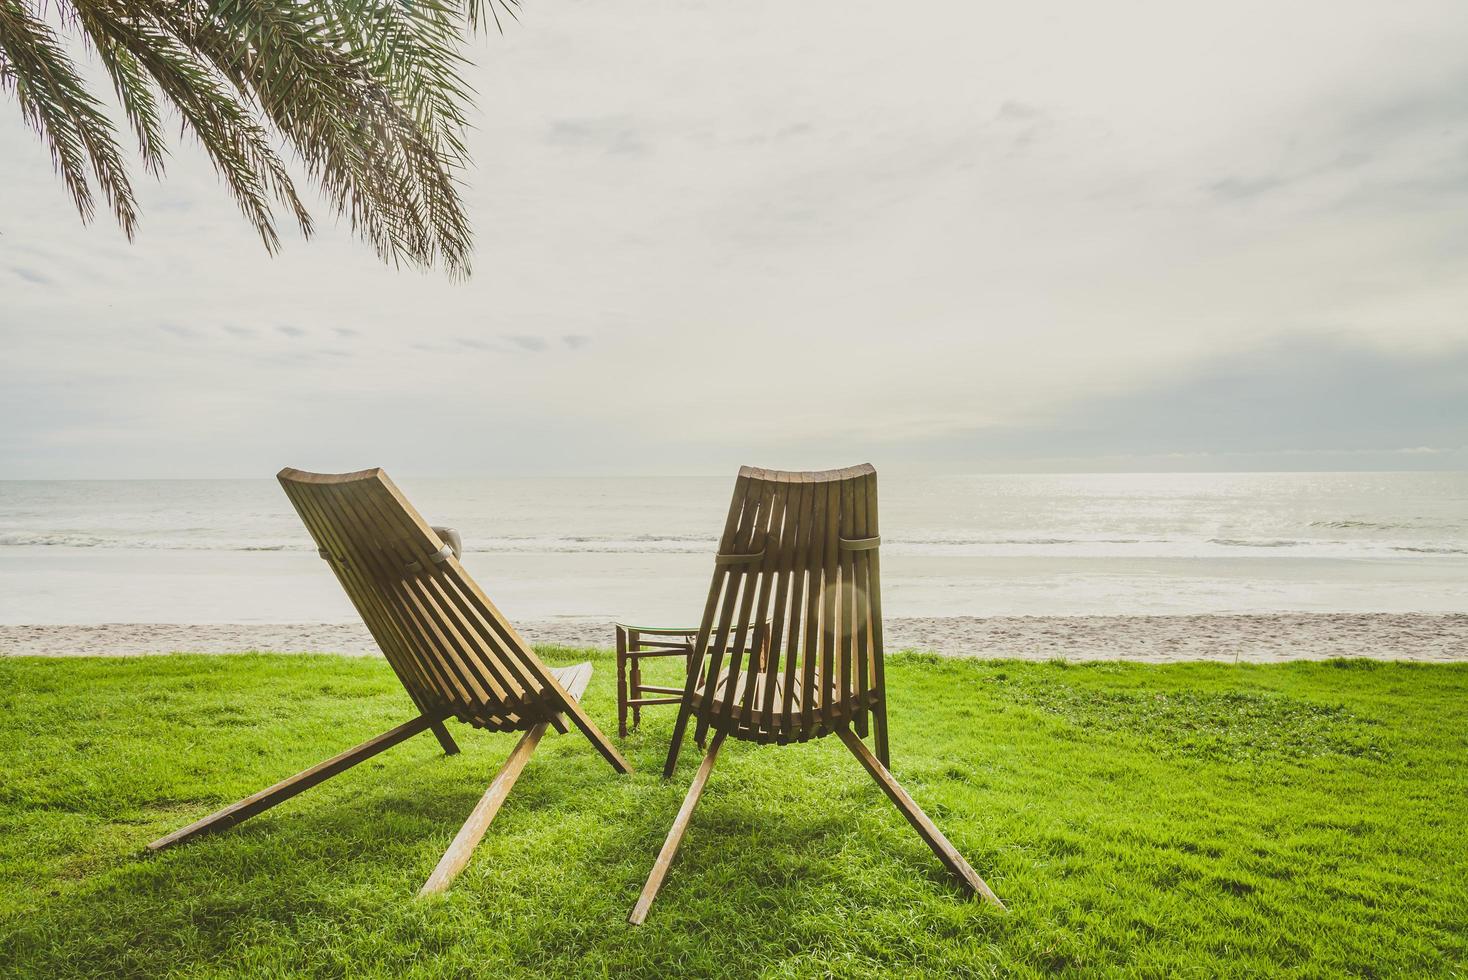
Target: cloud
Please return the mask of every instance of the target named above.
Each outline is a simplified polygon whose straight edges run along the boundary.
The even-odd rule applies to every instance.
[[[165,182],[139,181],[144,220],[134,243],[100,220],[83,227],[34,133],[0,107],[0,167],[7,177],[0,280],[0,393],[22,391],[30,409],[0,415],[0,475],[231,475],[274,471],[284,440],[306,443],[446,471],[642,466],[711,472],[745,460],[811,466],[869,457],[951,470],[985,466],[1120,466],[1187,457],[1228,465],[1388,465],[1463,465],[1453,425],[1433,423],[1426,391],[1457,412],[1462,400],[1438,368],[1468,344],[1468,23],[1460,1],[1299,0],[1289,4],[1067,4],[1061,29],[1050,7],[937,1],[927,17],[895,18],[883,6],[807,0],[768,18],[737,5],[650,0],[640,5],[574,4],[526,8],[527,23],[466,51],[474,90],[464,197],[477,240],[471,281],[385,266],[308,192],[319,230],[308,243],[287,231],[282,256],[268,257],[192,141],[176,143]],[[472,439],[482,459],[449,452]]]
[[[1006,100],[1000,106],[996,113],[996,119],[1003,122],[1034,122],[1046,118],[1047,114],[1041,108],[1021,102],[1012,100]]]
[[[12,266],[11,271],[18,277],[30,283],[41,285],[50,285],[54,282],[51,278],[30,268],[22,266]]]
[[[1342,210],[1364,206],[1399,208],[1413,206],[1444,207],[1449,200],[1468,197],[1468,72],[1457,69],[1395,89],[1385,87],[1353,100],[1338,113],[1299,113],[1289,140],[1277,150],[1275,166],[1251,174],[1233,173],[1208,183],[1205,190],[1222,202],[1251,202],[1268,195],[1284,194],[1321,206]]]
[[[199,331],[194,328],[171,322],[164,322],[157,325],[159,330],[179,338],[186,339],[193,339],[199,337]]]
[[[611,117],[604,118],[564,119],[552,122],[543,140],[550,146],[580,149],[596,149],[611,155],[640,155],[649,151],[649,145],[643,134],[626,119]]]
[[[809,136],[815,134],[818,128],[809,122],[796,122],[782,127],[774,133],[773,139],[777,142]]]
[[[1275,345],[1203,362],[1175,379],[1155,383],[1139,391],[1076,407],[1066,425],[1081,444],[1101,439],[1135,452],[1195,449],[1256,452],[1311,447],[1324,450],[1390,450],[1409,445],[1460,446],[1468,443],[1468,346],[1429,354],[1383,351],[1321,338]]]
[[[1347,466],[1433,465],[1446,468],[1468,464],[1468,345],[1430,353],[1392,352],[1324,337],[1267,346],[1204,360],[1163,379],[1124,392],[1078,398],[1022,425],[1002,424],[877,450],[913,460],[967,459],[972,468],[1009,470],[1054,460],[1105,459],[1119,468],[1238,465],[1314,468],[1335,462]]]
[[[1230,201],[1248,201],[1289,185],[1290,180],[1281,176],[1265,176],[1252,178],[1228,177],[1214,182],[1206,189],[1217,198]]]

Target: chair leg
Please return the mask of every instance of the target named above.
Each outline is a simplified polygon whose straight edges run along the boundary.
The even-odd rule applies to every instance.
[[[631,677],[629,687],[632,700],[637,702],[642,696],[642,676],[638,652],[635,646],[629,652],[630,663],[629,668]],[[641,704],[634,704],[631,709],[633,730],[640,730],[640,720]]]
[[[441,720],[433,723],[431,729],[442,747],[446,755],[455,755],[461,751],[459,747]]]
[[[635,926],[643,923],[681,843],[692,814],[702,794],[725,736],[722,731],[717,731],[712,738],[710,746],[670,830],[635,906],[629,917],[629,922]]]
[[[445,891],[470,860],[474,851],[515,784],[546,731],[557,720],[554,716],[550,721],[535,723],[524,733],[438,863],[418,894],[419,898]],[[572,702],[578,703],[588,684],[592,673],[591,663],[583,663],[564,676],[564,690]]]
[[[605,735],[599,730],[580,706],[574,703],[567,706],[565,713],[592,743],[598,751],[618,773],[627,774],[633,772],[632,767]]]
[[[600,731],[580,704],[578,692],[575,696],[567,695],[563,700],[562,711],[551,719],[552,727],[562,728],[565,724],[563,718],[567,718],[591,741],[593,745],[618,773],[627,774],[632,773],[632,767],[618,751],[608,738]],[[590,665],[588,664],[585,679],[580,682],[582,691],[590,676]],[[561,687],[553,678],[549,678],[556,687]],[[559,688],[564,692],[566,688]]]
[[[686,731],[690,713],[686,697],[679,705],[678,712],[663,772],[663,779],[671,779],[676,768],[682,741]]]
[[[633,702],[641,699],[641,675],[639,655],[643,652],[641,633],[636,630],[629,630],[627,640],[629,679],[629,697]],[[634,705],[630,707],[631,719],[631,729],[636,730],[640,729],[641,705]]]
[[[676,768],[682,741],[685,735],[691,713],[690,703],[700,679],[696,649],[691,640],[687,655],[684,695],[680,702],[663,774],[663,779],[671,779]],[[698,741],[700,748],[704,748],[704,742],[701,737]]]
[[[419,716],[338,755],[148,844],[148,850],[156,852],[188,840],[198,835],[227,828],[272,807],[433,726],[439,720],[426,716]]]
[[[547,729],[549,723],[541,722],[526,731],[514,748],[504,764],[465,822],[418,894],[419,898],[445,891],[470,860],[472,855]]]
[[[888,739],[887,712],[885,699],[881,699],[873,709],[871,723],[872,727],[875,755],[882,765],[890,771],[891,766]]]
[[[615,635],[617,680],[618,684],[618,723],[619,737],[626,739],[627,733],[628,696],[627,683],[627,639],[625,629],[619,625],[616,629]]]
[[[840,738],[950,872],[970,890],[1001,909],[1006,908],[996,895],[911,798],[886,768],[849,727],[837,730]]]

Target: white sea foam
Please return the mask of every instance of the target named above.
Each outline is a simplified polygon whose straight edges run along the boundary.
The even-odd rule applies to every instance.
[[[1468,473],[1049,475],[919,478],[882,474],[881,529],[887,607],[908,615],[1366,609],[1407,611],[1468,609]],[[209,604],[191,598],[228,579],[259,599],[262,618],[311,617],[293,603],[309,581],[336,584],[305,559],[316,549],[274,481],[0,482],[0,622],[44,621],[44,614],[130,620],[156,592],[159,621],[226,615],[234,596],[223,585]],[[417,480],[398,474],[398,483],[431,522],[458,527],[473,567],[536,576],[524,586],[544,615],[607,613],[658,605],[636,597],[664,586],[670,611],[700,602],[702,560],[717,549],[732,479]],[[517,584],[500,575],[495,594]]]

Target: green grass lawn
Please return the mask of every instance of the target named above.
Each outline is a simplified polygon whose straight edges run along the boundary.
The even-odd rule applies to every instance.
[[[889,658],[894,773],[1011,908],[1007,915],[966,898],[836,738],[784,749],[728,743],[647,926],[634,930],[625,920],[697,764],[691,742],[675,781],[658,778],[673,710],[648,709],[642,730],[621,744],[638,773],[619,778],[579,735],[548,735],[461,879],[446,897],[420,902],[413,897],[515,740],[450,725],[464,753],[446,758],[427,732],[239,827],[151,857],[145,842],[410,717],[409,703],[383,661],[322,655],[0,661],[0,974],[8,976],[405,975],[469,977],[652,974],[703,976],[1019,975],[1465,975],[1468,956],[1468,668],[1365,663],[1127,666]],[[593,653],[597,669],[586,702],[603,729],[616,732],[612,659]],[[542,654],[559,665],[588,655],[554,648]]]

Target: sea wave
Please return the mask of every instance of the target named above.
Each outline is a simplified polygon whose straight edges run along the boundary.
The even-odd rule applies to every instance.
[[[1310,543],[1289,539],[1262,539],[1210,538],[1208,543],[1229,547],[1270,548],[1279,548],[1296,547]],[[1323,542],[1312,542],[1317,544]]]
[[[79,534],[32,532],[8,532],[0,534],[0,546],[39,546],[46,547],[53,546],[82,548],[105,547],[117,547],[121,545],[115,540],[92,535]]]
[[[309,538],[297,537],[288,540],[245,540],[204,535],[181,537],[170,534],[104,535],[76,532],[39,532],[0,532],[0,547],[46,547],[88,549],[205,551],[230,552],[307,552],[317,550]],[[694,554],[710,553],[716,549],[717,539],[711,536],[644,535],[617,538],[583,535],[475,538],[465,533],[465,549],[471,552],[537,553]]]
[[[887,537],[887,542],[921,546],[1026,545],[1048,546],[1053,545],[1165,543],[1171,539],[1158,538],[1114,537],[1070,537],[1036,536],[996,537],[983,536],[946,535],[939,536]]]
[[[0,532],[0,547],[54,547],[96,549],[197,550],[254,552],[295,551],[315,550],[311,542],[269,542],[230,540],[206,537],[180,538],[165,536],[108,536],[78,532]]]
[[[1177,535],[1170,537],[1020,535],[976,535],[939,533],[903,536],[884,535],[883,553],[901,557],[944,558],[1107,558],[1130,559],[1219,558],[1277,554],[1281,557],[1335,559],[1396,558],[1468,555],[1468,545],[1452,537],[1447,541],[1399,539],[1382,541]],[[315,545],[304,534],[285,537],[197,533],[173,529],[151,534],[143,531],[110,534],[75,530],[0,532],[0,549],[8,547],[151,551],[296,553],[315,552]],[[638,535],[480,535],[461,527],[467,553],[493,554],[709,555],[717,549],[717,539],[711,535],[648,534]]]
[[[1394,530],[1412,527],[1409,523],[1379,522],[1356,520],[1329,520],[1327,521],[1312,521],[1308,523],[1309,527],[1347,530],[1354,529],[1385,530]]]

